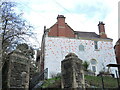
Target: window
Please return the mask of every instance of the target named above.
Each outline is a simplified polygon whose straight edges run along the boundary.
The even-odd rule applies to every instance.
[[[84,51],[84,46],[83,45],[79,45],[79,49],[80,51]]]
[[[95,49],[98,49],[98,41],[94,41],[94,45]]]
[[[92,66],[92,71],[95,72],[96,72],[96,66]]]
[[[96,68],[97,62],[95,59],[92,59],[91,62],[92,71],[95,72],[96,72]]]
[[[94,60],[91,60],[91,64],[94,65],[98,64],[97,63],[96,60],[92,59]]]

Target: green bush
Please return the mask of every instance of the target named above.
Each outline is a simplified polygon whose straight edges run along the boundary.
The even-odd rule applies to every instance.
[[[83,69],[86,71],[88,71],[89,63],[86,61],[85,61],[81,64],[83,65]]]

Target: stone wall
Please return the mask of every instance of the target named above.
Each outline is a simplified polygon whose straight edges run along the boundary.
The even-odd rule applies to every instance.
[[[0,89],[1,90],[2,88],[2,40],[1,39],[2,39],[0,34]]]
[[[82,64],[82,60],[81,60],[73,53],[69,53],[61,63],[61,68],[62,72],[61,70],[62,76],[62,81],[61,79],[62,83],[62,88],[81,88],[81,89],[85,88],[84,85],[84,76]]]
[[[0,90],[2,89],[2,32],[0,32]],[[0,12],[0,19],[2,22],[1,18],[2,16],[2,12]],[[2,31],[2,23],[0,23],[0,28]],[[0,5],[2,5],[2,0],[0,1]],[[0,11],[2,11],[2,8],[0,8]]]
[[[1,90],[2,86],[2,50],[1,39],[0,40],[0,90]],[[0,37],[1,37],[1,36],[0,35]]]
[[[23,54],[19,52],[15,52],[11,54],[10,57],[9,73],[8,80],[8,84],[9,88],[24,88],[28,89],[29,87],[29,68],[30,60],[23,55]]]

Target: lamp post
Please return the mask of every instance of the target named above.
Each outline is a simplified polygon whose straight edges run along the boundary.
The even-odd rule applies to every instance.
[[[104,85],[103,76],[101,72],[101,76],[100,74],[102,82],[102,89],[104,90]]]
[[[117,79],[118,87],[119,88],[120,88],[119,84],[119,80],[117,72],[117,70],[115,70]]]

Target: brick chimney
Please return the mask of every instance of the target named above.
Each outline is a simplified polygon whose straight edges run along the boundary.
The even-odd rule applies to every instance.
[[[98,26],[100,38],[107,38],[107,35],[105,33],[105,29],[104,25],[106,25],[102,22],[100,20]]]
[[[58,15],[57,19],[58,29],[58,36],[65,36],[66,32],[65,34],[65,19],[64,15]]]

